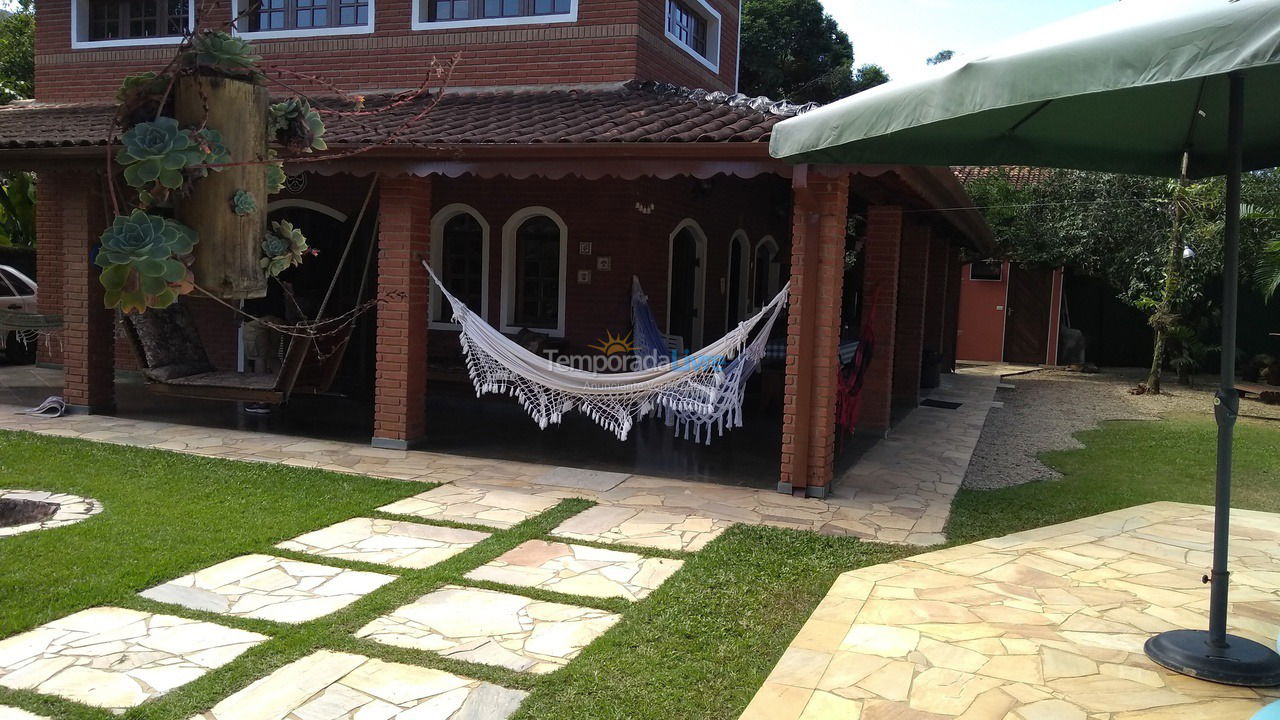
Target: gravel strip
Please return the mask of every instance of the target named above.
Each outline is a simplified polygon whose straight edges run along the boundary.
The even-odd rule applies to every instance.
[[[1016,389],[998,389],[995,400],[1004,404],[990,411],[966,474],[963,487],[970,489],[996,489],[1025,483],[1058,479],[1060,474],[1040,462],[1036,456],[1048,451],[1082,448],[1074,435],[1108,420],[1154,420],[1171,414],[1212,416],[1212,400],[1216,381],[1210,376],[1197,377],[1192,387],[1179,385],[1171,378],[1167,378],[1161,395],[1130,395],[1129,390],[1146,377],[1141,369],[1110,369],[1096,375],[1046,369],[1008,377],[1003,381]],[[1280,406],[1267,405],[1255,400],[1243,400],[1241,415],[1280,420]]]

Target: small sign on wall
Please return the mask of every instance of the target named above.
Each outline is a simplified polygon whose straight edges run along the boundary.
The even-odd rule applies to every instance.
[[[596,263],[596,270],[598,271],[607,272],[612,270],[611,256],[598,256]]]
[[[589,241],[579,242],[579,254],[588,256],[593,254],[593,243]]]
[[[592,270],[577,270],[577,280],[578,284],[589,285],[592,281]]]

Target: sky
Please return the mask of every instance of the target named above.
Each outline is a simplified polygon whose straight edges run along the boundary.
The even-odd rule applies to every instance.
[[[958,53],[979,51],[995,42],[1048,23],[1102,6],[1115,0],[824,0],[825,8],[852,39],[856,65],[871,63],[882,65],[893,79],[909,79],[927,68],[926,60],[942,50],[952,49]]]

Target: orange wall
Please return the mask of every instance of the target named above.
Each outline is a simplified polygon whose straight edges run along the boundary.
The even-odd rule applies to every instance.
[[[963,265],[961,286],[956,358],[960,361],[979,361],[1000,362],[1003,357],[1005,310],[1007,295],[1010,265],[1006,261],[1002,266],[1001,281],[970,280],[970,264]]]

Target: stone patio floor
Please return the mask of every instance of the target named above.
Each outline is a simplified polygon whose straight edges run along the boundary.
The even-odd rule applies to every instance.
[[[1142,645],[1153,632],[1206,626],[1209,592],[1199,579],[1211,562],[1212,508],[1176,503],[1155,503],[931,553],[843,574],[796,637],[741,718],[755,720],[1245,720],[1280,695],[1280,688],[1256,690],[1212,684],[1169,672],[1146,659]],[[1280,515],[1234,510],[1232,520],[1231,632],[1273,646],[1280,628]]]
[[[824,500],[799,498],[770,491],[648,476],[590,472],[560,467],[425,452],[376,449],[364,445],[226,429],[214,429],[99,415],[52,419],[17,415],[20,406],[0,404],[0,428],[247,461],[272,462],[404,480],[443,483],[447,486],[381,509],[388,512],[504,528],[546,509],[565,497],[585,497],[601,505],[565,524],[559,534],[568,539],[647,546],[675,550],[697,550],[733,523],[762,524],[859,537],[870,540],[927,546],[945,541],[942,531],[994,396],[999,376],[979,370],[944,377],[944,384],[931,397],[963,403],[958,410],[919,407],[836,481],[833,494]],[[34,374],[44,382],[54,370],[0,367],[0,387],[13,373]]]

